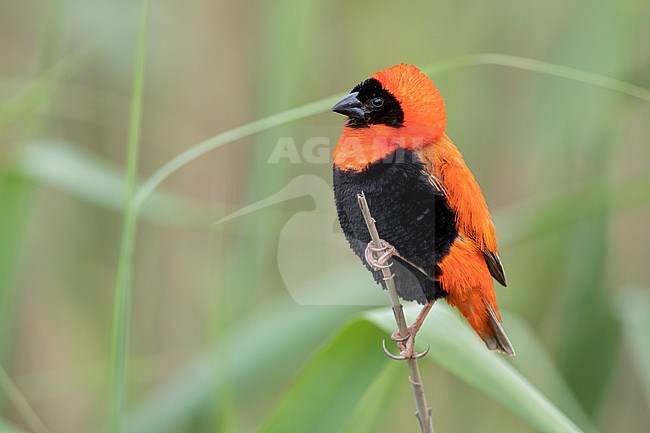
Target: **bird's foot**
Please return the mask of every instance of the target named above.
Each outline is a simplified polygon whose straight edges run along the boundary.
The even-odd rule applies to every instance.
[[[418,329],[409,326],[407,335],[403,337],[398,329],[395,330],[391,336],[391,339],[396,342],[397,346],[400,351],[400,355],[395,355],[388,350],[385,345],[385,339],[383,343],[383,347],[386,354],[391,358],[396,360],[417,359],[424,357],[429,351],[428,347],[423,353],[416,353],[414,348],[415,342],[415,336]]]
[[[382,239],[380,248],[376,248],[373,241],[369,242],[365,250],[364,256],[366,261],[371,268],[376,271],[390,267],[388,263],[390,257],[396,254],[396,250],[392,245]]]

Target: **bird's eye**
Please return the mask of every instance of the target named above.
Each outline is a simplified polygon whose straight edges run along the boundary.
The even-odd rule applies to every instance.
[[[372,99],[372,103],[373,107],[378,108],[382,107],[384,105],[384,101],[383,98],[379,97],[375,97],[377,98]]]

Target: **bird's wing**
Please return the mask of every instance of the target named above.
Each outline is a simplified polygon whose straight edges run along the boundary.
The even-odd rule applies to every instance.
[[[505,273],[503,266],[498,253],[484,249],[483,253],[486,263],[492,277],[498,281],[501,285],[505,286],[507,285]],[[427,170],[423,170],[422,173],[433,186],[444,195],[446,195],[446,190],[442,182]]]
[[[439,192],[443,195],[446,196],[446,191],[442,182],[436,177],[431,173],[425,169],[421,170],[421,172],[425,179]]]
[[[483,254],[488,268],[492,277],[505,287],[507,285],[505,273],[502,263],[498,254],[494,252],[483,250]]]

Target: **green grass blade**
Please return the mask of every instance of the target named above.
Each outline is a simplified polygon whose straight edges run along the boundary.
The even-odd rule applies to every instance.
[[[579,426],[584,430],[590,432],[596,431],[595,427],[584,409],[549,355],[543,344],[525,321],[518,317],[507,313],[502,313],[509,337],[517,343],[517,356],[511,359],[511,363],[557,406]]]
[[[265,305],[264,309],[248,316],[242,321],[231,326],[231,331],[218,340],[218,345],[194,358],[154,389],[142,401],[137,404],[129,416],[126,431],[131,432],[161,433],[169,431],[169,426],[179,426],[191,419],[203,406],[213,393],[221,393],[231,383],[236,384],[238,392],[248,396],[268,387],[275,379],[295,375],[295,360],[305,359],[342,321],[359,310],[351,308],[323,307],[310,307],[272,303]],[[228,371],[229,377],[225,377],[224,372],[220,367],[225,360],[231,365]]]
[[[25,420],[31,430],[37,433],[50,433],[50,432],[36,413],[2,366],[0,366],[0,387],[5,393],[23,419]]]
[[[0,106],[0,132],[6,128],[19,118],[32,111],[43,103],[51,98],[64,80],[68,79],[80,70],[92,60],[97,51],[98,44],[97,41],[91,41],[78,50],[67,56],[30,83],[6,102]]]
[[[634,363],[639,375],[646,399],[646,404],[650,410],[650,338],[648,338],[648,330],[650,330],[650,291],[646,289],[634,288],[630,288],[619,296],[617,296],[619,317],[623,325],[623,334]]]
[[[23,431],[14,426],[7,421],[3,419],[0,419],[0,432],[5,433],[23,433]]]
[[[192,146],[166,163],[149,177],[144,183],[142,189],[138,192],[136,203],[139,208],[147,198],[165,179],[188,163],[213,150],[237,140],[251,136],[269,129],[325,112],[348,92],[342,92],[332,96],[316,101],[258,120],[219,134],[207,140]],[[650,102],[650,90],[619,80],[585,71],[563,66],[522,57],[488,53],[484,53],[454,58],[427,66],[423,68],[429,74],[436,75],[452,70],[465,67],[484,65],[501,65],[569,79],[620,92]]]
[[[124,211],[125,180],[122,168],[79,147],[58,139],[45,139],[24,144],[18,151],[15,165],[27,178],[55,186],[76,197],[98,206],[120,213]],[[186,224],[198,223],[205,226],[214,221],[214,211],[218,203],[206,203],[160,190],[153,194],[151,198],[143,208],[140,216],[149,220],[171,224]]]
[[[145,0],[143,7],[138,39],[138,46],[135,61],[127,156],[125,208],[120,243],[115,288],[111,348],[111,386],[109,416],[109,432],[117,433],[122,431],[122,421],[128,389],[128,382],[127,365],[129,354],[129,342],[131,309],[133,256],[137,218],[137,213],[135,205],[135,196],[137,176],[137,164],[141,125],[143,90],[146,50],[147,15],[149,2]]]
[[[15,279],[20,261],[23,241],[32,192],[32,187],[29,181],[18,171],[5,172],[0,179],[0,360],[5,363],[10,361],[7,358],[10,352],[11,342],[15,329],[13,325],[17,309],[16,302],[18,297]]]
[[[582,70],[524,57],[494,53],[480,53],[471,55],[457,57],[423,68],[428,74],[436,75],[451,70],[466,67],[486,65],[493,65],[510,67],[563,78],[574,81],[580,82],[607,89],[638,98],[650,103],[650,90],[624,81]]]
[[[108,42],[114,41],[116,33],[124,31],[129,24],[128,15],[126,19],[115,22],[110,26],[102,30],[94,37],[86,41],[77,49],[58,60],[55,64],[52,64],[53,49],[55,38],[61,37],[59,29],[48,27],[54,27],[53,23],[49,21],[53,16],[55,20],[63,18],[59,14],[64,2],[48,3],[49,8],[46,12],[48,22],[40,60],[41,65],[46,66],[48,70],[40,71],[37,77],[31,80],[22,88],[0,105],[0,132],[51,100],[54,95],[66,81],[82,70],[100,54],[100,49]]]
[[[217,135],[207,140],[192,146],[166,163],[147,179],[138,193],[136,202],[139,207],[158,186],[173,173],[192,161],[215,149],[240,139],[248,137],[269,129],[324,112],[345,95],[341,93],[336,95],[307,104],[261,119],[252,122]]]
[[[269,416],[260,433],[280,431],[288,433],[302,431],[308,426],[324,432],[337,431],[344,433],[374,431],[383,413],[395,403],[396,393],[395,386],[402,375],[406,381],[407,372],[397,366],[396,370],[376,369],[384,355],[377,348],[378,342],[386,336],[382,333],[371,333],[363,319],[347,326],[314,357],[282,400]],[[582,431],[537,389],[499,355],[490,353],[473,333],[448,307],[438,305],[428,320],[433,321],[421,330],[419,343],[431,345],[431,354],[425,360],[435,360],[446,369],[494,398],[538,431],[578,432]],[[395,325],[391,310],[381,309],[365,314],[369,321],[389,333]],[[588,424],[580,410],[576,408],[583,422]],[[525,351],[530,346],[522,344],[520,349]],[[359,389],[361,382],[367,386],[364,390]],[[331,419],[331,413],[337,413],[336,419]]]
[[[538,431],[553,432],[582,432],[578,427],[500,355],[489,352],[484,345],[468,326],[446,305],[437,304],[427,319],[427,325],[422,328],[418,334],[418,346],[430,345],[431,349],[425,360],[435,360],[446,369],[492,397],[521,418]],[[393,314],[390,310],[382,309],[367,313],[366,318],[390,334],[395,326]]]
[[[374,381],[367,389],[364,395],[361,397],[347,423],[340,433],[364,433],[378,431],[380,426],[388,411],[394,404],[395,397],[399,394],[396,391],[397,383],[404,380],[407,374],[401,366],[397,363],[389,363],[379,374]],[[374,343],[372,349],[376,350]],[[403,391],[407,391],[406,386]]]
[[[500,244],[506,244],[528,240],[587,220],[602,216],[610,205],[617,211],[636,208],[648,203],[648,186],[650,182],[650,176],[641,175],[604,185],[587,185],[572,191],[566,189],[547,194],[540,194],[522,200],[496,210],[492,214],[496,225],[502,227],[508,227],[508,230],[500,235]]]
[[[339,431],[354,414],[354,409],[389,361],[377,345],[383,337],[383,333],[376,327],[366,321],[357,321],[345,328],[316,355],[302,372],[298,380],[291,388],[258,432],[263,433],[300,433],[306,431],[313,433],[330,433]]]

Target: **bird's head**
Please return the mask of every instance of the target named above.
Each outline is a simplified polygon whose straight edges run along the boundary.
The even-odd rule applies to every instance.
[[[399,148],[412,149],[432,144],[444,133],[446,125],[446,113],[443,99],[435,86],[428,76],[413,65],[400,64],[376,73],[353,88],[351,92],[333,107],[333,111],[348,116],[342,136],[334,153],[334,160],[340,168],[361,169],[374,162],[380,160]]]

